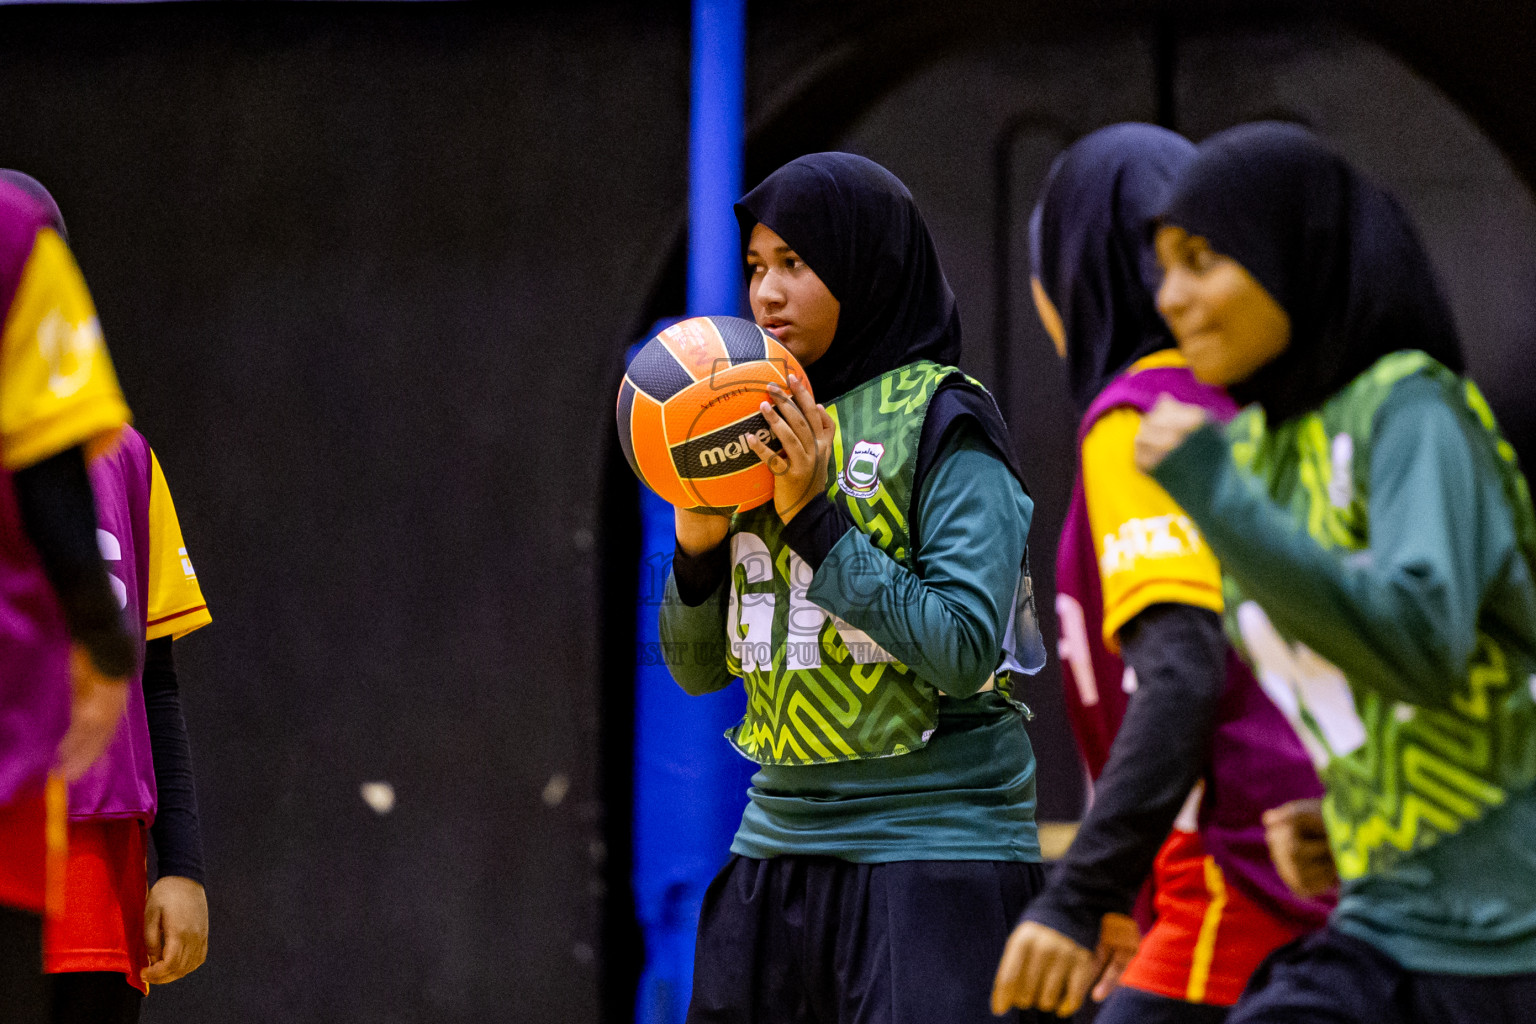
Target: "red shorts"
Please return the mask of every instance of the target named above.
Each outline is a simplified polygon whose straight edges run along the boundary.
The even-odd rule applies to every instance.
[[[50,779],[45,785],[24,793],[0,808],[0,905],[33,912],[56,914],[61,910],[67,812],[67,794],[62,780]]]
[[[1253,971],[1271,951],[1303,934],[1246,896],[1240,889],[1230,886],[1214,858],[1207,854],[1198,833],[1174,831],[1160,850],[1153,871],[1156,919],[1122,978],[1123,985],[1189,1003],[1229,1006],[1235,1004]]]
[[[148,988],[139,974],[149,963],[143,934],[147,888],[144,825],[136,819],[117,820],[70,822],[67,884],[64,895],[64,914],[46,921],[44,937],[44,970],[49,973],[86,972],[123,973],[129,984],[147,994]]]

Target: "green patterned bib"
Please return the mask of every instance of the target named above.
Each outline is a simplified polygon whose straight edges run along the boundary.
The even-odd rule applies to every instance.
[[[1536,779],[1536,704],[1528,681],[1534,667],[1527,655],[1479,630],[1475,654],[1447,709],[1409,706],[1364,688],[1351,689],[1341,672],[1308,648],[1282,639],[1264,614],[1229,578],[1224,580],[1229,630],[1245,651],[1271,695],[1292,720],[1327,784],[1324,812],[1341,877],[1347,880],[1387,870],[1400,858],[1457,833]],[[1250,406],[1227,429],[1237,463],[1256,476],[1270,493],[1324,548],[1354,552],[1368,547],[1371,433],[1376,413],[1396,383],[1413,374],[1422,374],[1441,386],[1450,401],[1466,403],[1497,453],[1501,477],[1525,555],[1536,566],[1536,516],[1512,448],[1500,435],[1488,405],[1476,387],[1419,351],[1403,351],[1386,356],[1317,410],[1268,431],[1262,411]]]
[[[729,669],[744,680],[748,704],[742,721],[725,734],[739,752],[760,764],[805,765],[902,755],[925,746],[936,725],[939,692],[864,632],[808,601],[813,570],[782,540],[782,524],[771,503],[733,516],[730,539],[732,566],[726,629]],[[910,509],[919,442],[930,399],[943,381],[960,370],[925,361],[904,366],[853,389],[826,407],[836,427],[825,492],[876,546],[905,568],[913,569]]]

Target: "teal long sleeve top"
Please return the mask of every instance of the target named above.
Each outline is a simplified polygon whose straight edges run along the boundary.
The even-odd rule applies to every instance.
[[[1485,609],[1501,633],[1536,651],[1536,589],[1517,543],[1513,522],[1492,457],[1465,416],[1447,406],[1435,384],[1419,376],[1400,381],[1378,411],[1370,456],[1370,548],[1346,558],[1321,546],[1232,462],[1220,431],[1210,424],[1194,433],[1152,473],[1197,522],[1228,574],[1260,602],[1279,631],[1309,646],[1337,666],[1354,685],[1367,687],[1394,699],[1424,706],[1443,706],[1466,673]]]
[[[1341,669],[1350,685],[1414,707],[1445,707],[1466,678],[1480,628],[1518,652],[1536,653],[1536,586],[1517,540],[1513,515],[1486,438],[1466,413],[1447,404],[1443,390],[1422,376],[1400,380],[1376,412],[1369,461],[1369,546],[1357,552],[1329,551],[1317,542],[1234,463],[1222,434],[1210,424],[1194,432],[1152,472],[1197,524],[1227,573],[1261,606],[1282,634],[1306,645]],[[1536,792],[1528,788],[1462,831],[1403,858],[1394,868],[1347,882],[1331,924],[1382,949],[1410,969],[1471,974],[1502,974],[1536,971]]]
[[[1040,859],[1034,820],[1035,763],[1021,713],[995,691],[979,692],[997,665],[1020,571],[1034,505],[978,428],[961,425],[943,446],[914,504],[915,572],[894,561],[855,528],[842,534],[816,568],[808,599],[859,628],[941,691],[937,728],[925,747],[900,756],[807,766],[765,766],[754,776],[750,800],[731,850],[744,856],[825,855],[866,863],[914,859],[1034,861]],[[726,580],[700,604],[690,607],[678,599],[676,579],[670,577],[660,620],[663,655],[680,686],[692,695],[719,689],[732,680],[725,666]]]

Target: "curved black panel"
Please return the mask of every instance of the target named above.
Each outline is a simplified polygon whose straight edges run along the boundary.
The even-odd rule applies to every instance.
[[[763,358],[768,354],[764,331],[751,321],[736,317],[710,316],[710,320],[716,327],[733,365]]]
[[[616,419],[618,439],[625,458],[637,477],[643,477],[633,451],[632,432],[632,416],[636,390],[627,377],[622,383],[618,401]]]
[[[627,378],[641,391],[658,402],[665,402],[696,381],[664,345],[653,341],[641,347],[627,369]]]

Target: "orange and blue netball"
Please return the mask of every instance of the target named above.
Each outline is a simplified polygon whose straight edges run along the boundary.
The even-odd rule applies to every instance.
[[[805,373],[792,354],[773,337],[750,320],[726,316],[694,317],[668,327],[646,343],[632,359],[622,382],[617,405],[618,434],[625,454],[637,477],[662,498],[680,508],[725,515],[763,505],[773,497],[774,476],[747,444],[747,436],[755,436],[776,450],[779,446],[760,411],[760,404],[769,398],[767,387],[774,383],[787,392],[790,373],[805,381]]]

